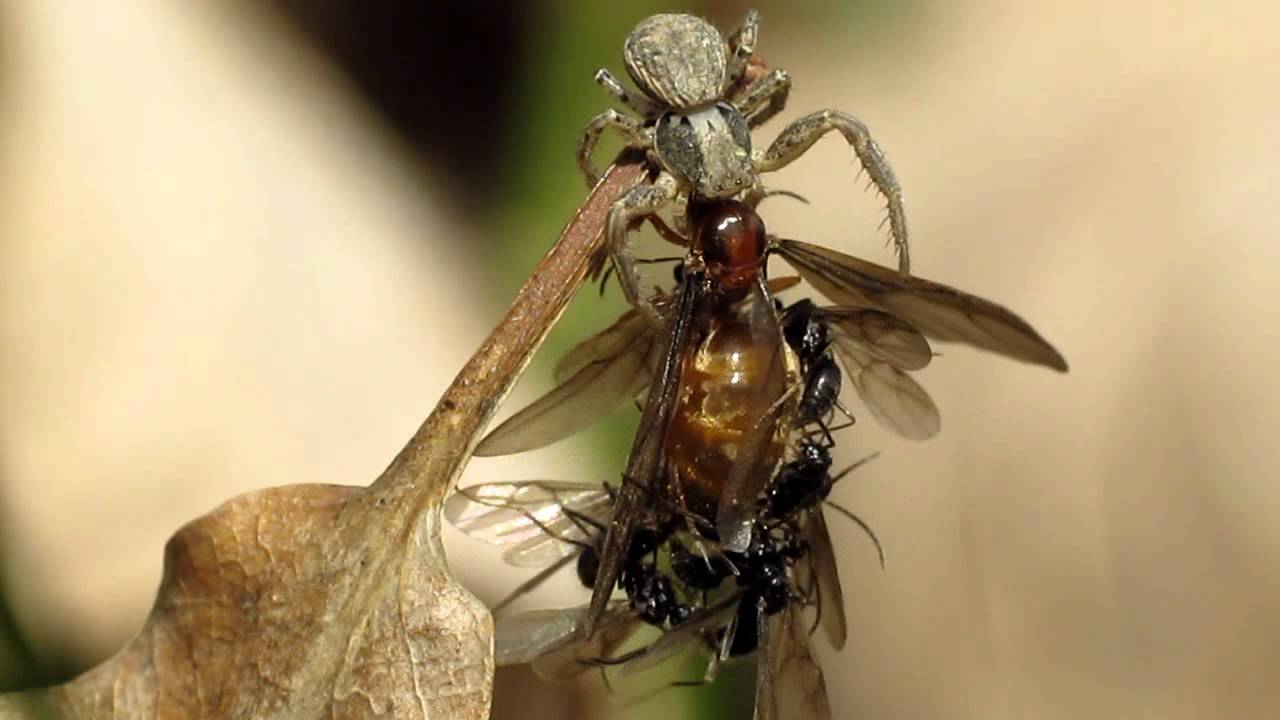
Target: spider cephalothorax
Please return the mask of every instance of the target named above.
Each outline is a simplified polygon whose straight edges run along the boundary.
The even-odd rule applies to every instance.
[[[766,151],[752,149],[750,131],[782,110],[790,88],[790,76],[780,68],[759,74],[752,62],[758,29],[757,13],[749,11],[741,27],[726,38],[705,20],[685,14],[659,14],[640,21],[624,43],[624,64],[640,93],[629,93],[609,71],[599,70],[595,80],[638,115],[638,119],[610,108],[596,116],[587,126],[578,153],[579,163],[591,186],[600,178],[590,158],[603,130],[613,127],[631,147],[643,148],[657,172],[653,179],[632,189],[615,202],[607,219],[606,240],[626,299],[657,319],[657,312],[640,296],[639,279],[627,237],[628,228],[637,220],[671,207],[683,233],[688,200],[720,199],[761,192],[760,174],[780,169],[802,155],[822,134],[837,129],[853,148],[872,182],[886,199],[891,232],[898,252],[901,273],[909,271],[908,239],[901,191],[887,162],[862,123],[851,115],[828,109],[802,117],[785,128]]]

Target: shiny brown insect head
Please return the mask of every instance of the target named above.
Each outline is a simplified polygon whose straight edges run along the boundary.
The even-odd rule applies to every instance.
[[[701,253],[714,291],[731,301],[740,299],[753,288],[757,278],[763,270],[767,247],[766,231],[760,216],[749,206],[739,201],[723,201],[712,204],[698,220],[698,229],[695,239],[695,249]]]

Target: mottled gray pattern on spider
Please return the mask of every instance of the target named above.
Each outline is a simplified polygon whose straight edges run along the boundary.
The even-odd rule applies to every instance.
[[[849,142],[871,180],[886,200],[890,229],[903,275],[909,272],[908,236],[900,186],[886,160],[863,123],[848,113],[827,109],[802,117],[785,128],[766,151],[752,150],[750,131],[784,109],[791,82],[788,73],[778,68],[761,75],[749,73],[759,26],[756,11],[749,11],[741,27],[725,39],[709,22],[686,14],[659,14],[639,22],[624,44],[624,66],[641,93],[629,93],[608,70],[598,70],[595,80],[617,99],[642,117],[637,119],[610,108],[593,118],[587,126],[578,151],[578,161],[591,187],[600,179],[591,158],[601,134],[610,127],[620,134],[628,145],[644,150],[659,172],[651,182],[641,184],[615,201],[606,223],[606,240],[625,298],[657,320],[659,315],[640,295],[640,281],[627,230],[638,219],[671,208],[683,233],[688,199],[723,199],[761,190],[759,174],[778,170],[796,159],[824,134],[835,129]]]

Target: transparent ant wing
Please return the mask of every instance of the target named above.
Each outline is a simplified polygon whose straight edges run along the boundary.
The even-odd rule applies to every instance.
[[[939,411],[925,390],[907,374],[885,363],[870,363],[862,366],[852,379],[855,389],[864,403],[880,424],[901,436],[910,439],[927,439],[939,433],[941,421]],[[847,361],[850,357],[850,353],[841,354]]]
[[[806,577],[809,585],[816,585],[817,605],[821,626],[832,647],[838,650],[843,648],[847,640],[847,622],[842,588],[833,545],[821,506],[807,512],[803,522],[803,536],[810,550],[796,562],[797,585]]]
[[[560,358],[553,371],[556,383],[561,384],[588,366],[600,365],[624,354],[647,354],[639,351],[639,346],[653,341],[658,331],[635,309],[623,313],[612,325],[580,342]],[[659,299],[655,299],[655,306],[664,307]]]
[[[539,657],[569,644],[574,640],[581,611],[574,608],[562,608],[529,611],[497,618],[495,622],[495,663],[498,667],[531,663]]]
[[[598,666],[598,660],[613,654],[646,626],[623,601],[615,601],[607,610],[601,621],[595,634],[588,638],[582,631],[582,623],[586,616],[586,607],[573,608],[576,630],[571,641],[550,650],[534,660],[532,666],[535,673],[546,680],[561,681],[570,679]]]
[[[459,489],[446,500],[443,513],[450,522],[469,536],[499,546],[513,546],[504,553],[504,559],[510,564],[521,567],[540,567],[576,553],[600,534],[608,521],[612,506],[612,497],[603,485],[536,480],[529,481],[489,483]]]
[[[541,448],[568,437],[594,424],[627,400],[640,394],[652,381],[651,369],[660,361],[658,333],[647,320],[636,311],[632,310],[623,314],[613,325],[581,342],[562,357],[555,368],[556,388],[510,417],[489,433],[478,445],[474,454],[481,457],[501,456]],[[770,292],[778,292],[798,284],[799,278],[790,277],[769,281]],[[654,305],[661,311],[669,311],[676,303],[673,295],[655,298]]]
[[[623,479],[600,553],[600,559],[584,629],[589,637],[593,635],[619,580],[632,535],[640,520],[652,514],[652,490],[658,486],[663,466],[665,441],[679,393],[681,368],[690,344],[694,312],[701,304],[705,291],[703,274],[699,271],[686,274],[678,292],[676,303],[668,314],[668,326],[661,342],[660,358],[644,404],[636,435],[623,472]]]
[[[652,642],[617,657],[607,659],[601,664],[609,668],[608,672],[611,677],[620,677],[641,673],[677,655],[695,650],[706,650],[714,647],[713,641],[716,632],[728,626],[735,615],[741,592],[736,592],[711,605],[696,611],[682,624],[665,632]]]
[[[844,324],[831,325],[832,337],[837,353],[844,362],[849,378],[862,401],[881,425],[892,432],[909,439],[926,439],[936,435],[940,428],[940,413],[926,391],[900,367],[882,358],[886,355],[880,346],[868,346],[849,334]],[[904,333],[895,333],[901,339],[909,336]]]
[[[817,317],[829,327],[836,342],[860,348],[867,356],[905,371],[919,370],[928,365],[933,356],[929,343],[917,329],[908,323],[888,313],[868,308],[841,306],[822,307],[816,311]]]
[[[595,666],[598,659],[611,654],[644,625],[627,606],[625,601],[613,601],[603,617],[598,634],[588,640],[581,631],[586,608],[581,607],[530,611],[496,619],[495,630],[495,662],[497,666],[532,664],[534,672],[545,679],[556,681],[569,679]]]
[[[559,384],[551,391],[510,417],[489,433],[477,446],[474,455],[484,457],[506,455],[539,448],[568,437],[592,425],[645,388],[651,380],[650,367],[657,334],[646,319],[632,310],[622,316],[614,325],[582,342],[561,359],[556,371]]]
[[[944,285],[913,276],[904,277],[895,271],[830,249],[794,240],[778,240],[775,247],[785,259],[799,271],[803,278],[825,295],[839,304],[883,310],[912,325],[925,335],[937,340],[961,342],[1008,357],[1066,372],[1067,364],[1063,357],[1026,322],[1002,306]]]
[[[760,643],[757,659],[757,676],[754,720],[782,720],[786,718],[804,718],[808,720],[831,720],[831,710],[822,670],[813,653],[809,635],[799,615],[800,605],[792,602],[786,609],[771,616],[758,613]]]
[[[756,371],[757,383],[749,414],[755,420],[751,429],[739,444],[738,454],[725,481],[717,512],[716,523],[721,543],[728,550],[741,552],[749,545],[759,512],[758,498],[772,479],[782,459],[779,433],[787,433],[799,397],[789,392],[798,374],[798,369],[783,336],[782,325],[769,292],[763,284],[757,283],[746,307],[753,347],[765,350],[760,355],[764,367]]]

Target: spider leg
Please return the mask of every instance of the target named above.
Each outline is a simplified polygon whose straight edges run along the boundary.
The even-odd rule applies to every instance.
[[[748,10],[741,25],[727,37],[728,59],[726,77],[726,89],[736,84],[741,78],[748,65],[749,61],[754,54],[755,46],[758,36],[758,13],[754,9]]]
[[[617,100],[647,119],[657,118],[662,109],[650,99],[639,93],[634,94],[627,91],[618,79],[605,69],[598,69],[595,75],[595,81]]]
[[[909,241],[901,187],[881,150],[872,138],[866,126],[854,116],[837,110],[827,109],[800,118],[784,129],[769,148],[754,158],[757,172],[771,172],[786,166],[799,157],[823,135],[832,130],[838,131],[852,148],[873,183],[886,201],[891,234],[898,254],[900,273],[905,276],[910,271]]]
[[[637,308],[659,327],[664,324],[661,315],[651,303],[640,296],[640,277],[627,230],[633,221],[659,212],[674,202],[677,195],[677,180],[668,173],[663,172],[651,183],[643,183],[633,188],[613,203],[607,218],[605,228],[606,245],[617,269],[618,283],[628,304]]]
[[[747,121],[749,128],[755,128],[763,124],[783,110],[787,101],[791,87],[791,77],[787,71],[775,68],[749,85],[733,103]]]
[[[652,138],[649,132],[640,121],[623,114],[614,109],[608,109],[595,116],[588,124],[585,129],[577,151],[577,158],[579,166],[587,180],[588,188],[593,188],[600,179],[600,174],[592,162],[592,156],[599,141],[605,130],[611,128],[618,132],[628,146],[645,149],[652,145]]]

